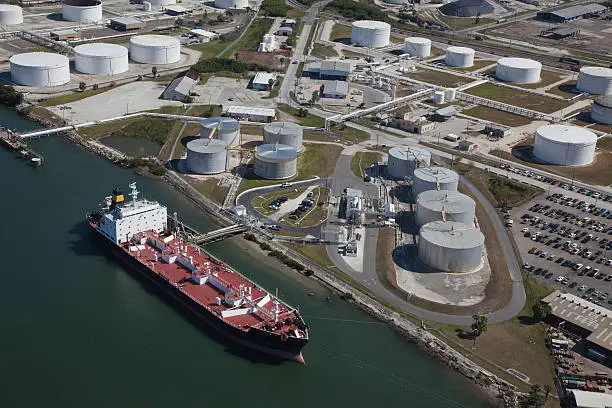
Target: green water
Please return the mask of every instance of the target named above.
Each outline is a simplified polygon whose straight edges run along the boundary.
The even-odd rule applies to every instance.
[[[215,225],[166,184],[138,177],[55,137],[35,142],[34,146],[46,156],[45,165],[33,169],[7,151],[0,151],[2,225],[0,231],[2,255],[0,294],[0,407],[115,407],[132,406],[155,407],[209,406],[376,407],[389,403],[402,407],[487,407],[486,403],[469,382],[436,361],[390,329],[303,277],[268,264],[271,260],[245,248],[239,238],[215,244],[210,250],[270,289],[278,288],[281,296],[301,310],[311,327],[311,343],[304,348],[305,366],[289,362],[278,365],[256,359],[226,345],[192,323],[182,313],[138,281],[120,265],[108,258],[95,244],[82,219],[115,185],[124,186],[135,179],[144,195],[165,203],[187,222],[205,230]],[[0,122],[12,127],[31,128],[31,124],[0,107]]]

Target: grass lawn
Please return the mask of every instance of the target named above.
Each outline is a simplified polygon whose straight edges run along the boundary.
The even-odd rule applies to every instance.
[[[495,61],[487,60],[475,60],[472,67],[452,67],[453,70],[468,72],[476,71],[477,70],[496,63]]]
[[[220,116],[222,112],[222,109],[220,105],[191,105],[188,115],[192,116],[205,117],[213,117]]]
[[[295,249],[301,253],[307,258],[318,265],[326,269],[332,268],[336,268],[335,264],[332,261],[329,257],[327,253],[326,245],[306,244],[284,244]]]
[[[290,199],[294,199],[304,192],[305,188],[296,188],[292,189],[288,189],[280,191],[276,191],[266,194],[257,196],[253,199],[252,204],[256,211],[260,212],[262,214],[267,216],[277,211],[269,208],[270,203],[278,198],[282,196],[286,196]]]
[[[612,138],[611,136],[607,136],[605,137],[599,138],[597,142],[597,147],[600,149],[605,150],[609,152],[612,152]]]
[[[330,45],[326,45],[315,43],[312,50],[311,54],[312,56],[324,59],[329,57],[330,58],[337,58],[338,54],[334,48],[334,47]]]
[[[215,178],[209,178],[202,180],[196,180],[192,178],[183,176],[189,183],[201,193],[213,201],[218,204],[222,204],[227,194],[229,187],[221,187],[217,185],[219,180]]]
[[[541,70],[540,81],[536,83],[530,84],[516,84],[516,85],[524,88],[533,89],[544,87],[557,82],[562,79],[562,75],[556,72],[545,70]]]
[[[350,39],[351,35],[351,27],[346,25],[336,23],[333,27],[330,36],[330,40],[333,41],[341,41]]]
[[[222,40],[218,39],[219,40],[214,40],[206,43],[187,46],[188,48],[202,52],[200,59],[208,59],[216,57],[220,53],[230,44],[230,42],[226,42]]]
[[[82,137],[90,139],[98,139],[103,136],[116,132],[131,123],[140,122],[144,119],[130,119],[132,120],[121,121],[99,125],[79,129],[78,132]]]
[[[233,56],[233,51],[245,50],[256,51],[265,33],[266,35],[272,26],[274,19],[270,18],[260,18],[252,22],[252,23],[243,36],[235,43],[231,49],[226,52],[226,56]]]
[[[552,113],[567,107],[571,104],[562,100],[553,99],[542,95],[525,92],[502,86],[495,85],[491,83],[486,83],[463,91],[469,94],[501,102],[506,104],[518,106],[528,109],[545,113]]]
[[[312,190],[313,194],[312,199],[314,201],[314,205],[301,218],[294,220],[287,216],[280,217],[279,222],[283,224],[298,228],[305,228],[320,224],[326,220],[328,212],[326,203],[327,203],[329,196],[329,188],[321,186],[315,188]]]
[[[460,112],[463,114],[486,120],[508,126],[513,127],[526,125],[532,122],[532,119],[508,112],[499,110],[484,106],[477,106]]]
[[[61,105],[77,101],[106,91],[112,89],[112,87],[105,87],[95,90],[91,89],[83,91],[74,92],[44,100],[39,103],[40,106],[47,107]]]
[[[379,152],[374,152],[369,151],[365,152],[358,152],[352,157],[350,165],[351,169],[356,176],[360,178],[364,177],[366,168],[371,167],[372,163],[378,161],[382,158],[382,154]]]
[[[405,74],[404,75],[412,79],[426,82],[445,87],[455,87],[472,82],[474,78],[469,78],[451,74],[452,73],[441,71],[422,68],[419,67],[416,71]]]
[[[572,80],[563,83],[552,88],[545,92],[569,98],[576,96],[580,92],[575,89],[577,81]]]

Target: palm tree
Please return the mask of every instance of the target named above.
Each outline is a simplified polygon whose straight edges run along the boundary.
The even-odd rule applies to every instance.
[[[79,84],[79,88],[82,93],[86,88],[86,83],[84,82],[80,82]]]
[[[151,71],[154,78],[157,76],[157,72],[158,72],[157,68],[155,67],[156,66],[152,67]]]
[[[474,344],[474,348],[476,345],[476,338],[486,331],[488,327],[487,325],[488,321],[487,317],[485,315],[475,314],[472,316],[474,321],[471,326],[473,332]]]
[[[544,393],[545,391],[544,399],[544,403],[546,403],[551,391],[552,391],[552,387],[548,384],[547,383],[544,387]]]

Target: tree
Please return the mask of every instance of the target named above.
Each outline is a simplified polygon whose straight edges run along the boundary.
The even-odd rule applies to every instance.
[[[158,71],[156,67],[154,67],[156,66],[152,67],[151,71],[154,78],[157,76]]]
[[[312,93],[312,99],[315,103],[320,97],[319,92],[320,91],[316,90]]]
[[[281,67],[283,66],[285,62],[285,58],[283,57],[281,57],[279,61],[280,61]]]
[[[550,394],[551,390],[552,392],[552,387],[548,384],[547,383],[544,387],[544,393],[545,391],[544,399],[544,403],[546,403]]]
[[[544,397],[542,394],[542,387],[536,384],[531,386],[531,388],[525,402],[526,402],[528,406],[534,406],[535,408],[539,408],[543,406],[544,402]]]
[[[545,319],[551,311],[551,308],[549,304],[543,303],[541,301],[537,301],[532,307],[533,313],[533,321],[535,322],[539,322]]]
[[[273,88],[274,83],[274,79],[270,78],[268,81],[268,83],[270,90]]]
[[[488,319],[485,315],[475,314],[472,316],[474,321],[471,326],[471,327],[473,331],[474,345],[476,344],[476,338],[486,331],[488,327],[487,328]]]
[[[86,88],[86,83],[84,82],[80,82],[79,84],[79,88],[82,93]]]

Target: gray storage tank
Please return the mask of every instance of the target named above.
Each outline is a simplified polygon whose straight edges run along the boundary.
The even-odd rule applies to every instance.
[[[265,179],[285,179],[295,176],[297,169],[297,151],[294,147],[281,144],[262,144],[257,147],[255,155],[255,160],[254,171],[256,175]]]
[[[431,154],[428,150],[418,147],[398,146],[390,149],[388,155],[387,173],[390,178],[402,179],[406,177],[412,177],[416,168],[430,166]]]
[[[202,119],[200,123],[200,137],[204,139],[210,139],[212,134],[212,139],[216,139],[224,141],[228,146],[233,147],[240,144],[240,129],[238,121],[236,119],[227,117],[212,117],[208,118]]]
[[[451,170],[441,167],[437,167],[424,167],[416,169],[414,172],[412,188],[413,196],[417,196],[421,193],[428,190],[438,190],[457,191],[459,178],[458,174]]]
[[[463,223],[469,226],[474,225],[476,203],[472,198],[462,193],[442,190],[428,190],[419,194],[416,200],[416,223],[419,227],[430,222],[441,221],[445,216],[446,221],[454,221]]]
[[[186,160],[187,168],[192,172],[200,174],[217,174],[225,171],[226,167],[228,151],[228,147],[227,143],[221,140],[210,140],[206,139],[196,139],[188,142],[186,146],[187,150],[187,156]]]
[[[419,231],[418,254],[419,259],[430,267],[438,271],[455,272],[468,272],[473,271],[481,265],[484,246],[484,235],[477,229],[459,222],[447,221],[449,222],[435,221],[424,225]]]
[[[303,148],[302,142],[303,138],[303,129],[301,125],[291,122],[273,122],[265,125],[264,128],[264,143],[269,144],[273,144],[278,143],[294,147],[297,151],[301,151]]]

